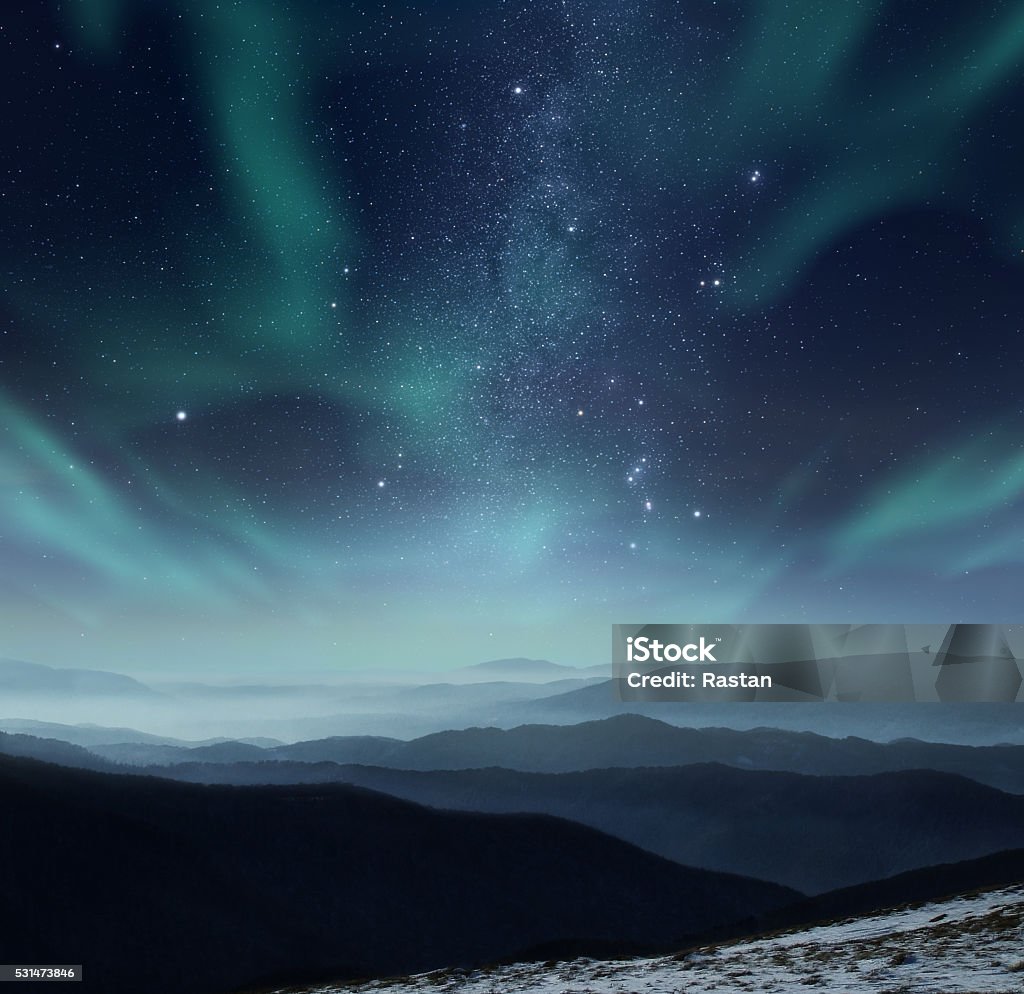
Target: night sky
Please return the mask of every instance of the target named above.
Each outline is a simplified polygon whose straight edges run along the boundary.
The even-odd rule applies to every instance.
[[[1024,188],[1024,3],[749,0],[358,4],[272,0],[71,0],[0,12],[0,275],[0,656],[143,673],[448,665],[523,654],[577,664],[608,661],[611,623],[1020,621],[1024,580]]]

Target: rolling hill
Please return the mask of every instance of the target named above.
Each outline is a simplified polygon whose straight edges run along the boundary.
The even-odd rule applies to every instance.
[[[205,787],[151,778],[71,770],[30,760],[0,757],[0,792],[5,802],[0,827],[0,962],[83,963],[86,990],[114,994],[218,994],[249,985],[388,975],[515,956],[539,947],[596,953],[672,947],[689,935],[776,909],[798,897],[792,890],[750,879],[684,868],[585,827],[546,817],[482,815],[435,811],[366,790],[333,785],[268,788]]]
[[[1008,794],[954,775],[929,771],[908,771],[861,776],[836,777],[735,769],[711,763],[680,767],[593,770],[561,774],[534,774],[499,769],[417,772],[368,767],[272,763],[228,765],[200,764],[151,769],[155,773],[202,782],[261,783],[344,781],[438,808],[483,812],[528,812],[549,814],[588,825],[680,863],[771,880],[813,894],[870,881],[920,867],[975,858],[1001,850],[1024,847],[1024,796]]]

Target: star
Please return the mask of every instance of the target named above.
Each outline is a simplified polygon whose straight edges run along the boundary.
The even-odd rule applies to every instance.
[[[699,518],[702,516],[702,512],[699,510],[694,510],[693,513],[693,517],[695,518]]]
[[[521,95],[523,92],[523,88],[520,86],[515,86],[513,89],[513,93],[516,95]]]
[[[176,414],[176,420],[183,423],[187,418],[187,412],[183,410],[179,410]]]

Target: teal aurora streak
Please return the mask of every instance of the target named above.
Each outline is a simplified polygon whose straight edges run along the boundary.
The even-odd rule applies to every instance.
[[[104,92],[130,79],[145,43],[161,47],[177,106],[130,105],[132,120],[75,125],[84,149],[58,152],[62,184],[106,184],[85,207],[61,220],[50,254],[20,251],[54,226],[50,199],[30,191],[7,197],[4,246],[9,314],[54,360],[23,380],[8,359],[3,368],[0,518],[13,645],[24,654],[41,624],[52,634],[51,655],[102,659],[183,638],[246,659],[288,651],[325,663],[357,656],[389,625],[396,662],[455,627],[446,652],[466,661],[506,652],[603,658],[608,623],[635,620],[826,620],[882,613],[902,622],[933,609],[984,611],[989,591],[962,578],[977,571],[1022,569],[1020,405],[1010,401],[943,427],[942,444],[914,445],[884,467],[851,474],[843,498],[803,511],[831,457],[828,442],[759,476],[757,502],[729,492],[730,420],[721,415],[734,357],[709,341],[671,380],[690,399],[672,414],[634,375],[629,403],[609,399],[616,372],[630,352],[628,297],[653,243],[603,199],[594,177],[614,174],[618,188],[668,203],[701,237],[674,280],[698,284],[693,259],[702,254],[726,290],[715,303],[680,306],[665,325],[765,328],[822,256],[893,211],[973,211],[1010,268],[1022,260],[1021,147],[1005,124],[1006,163],[988,163],[981,183],[976,160],[1022,75],[1024,8],[1018,3],[950,6],[909,33],[894,2],[730,3],[716,20],[674,4],[566,5],[540,14],[507,5],[409,4],[389,22],[366,10],[319,4],[92,0],[64,7],[65,75]],[[384,204],[330,137],[350,109],[337,93],[363,74],[362,100],[379,81],[428,68],[439,79],[459,59],[477,72],[492,124],[523,152],[505,162],[477,237],[457,216],[410,261],[415,212],[396,189]],[[421,122],[420,139],[386,128],[359,138],[397,157],[422,154],[438,176],[480,170],[480,150],[451,138],[460,108],[434,108],[429,85],[409,114]],[[499,56],[503,34],[529,30],[563,30],[566,71],[539,73],[523,94],[544,88],[544,105],[519,122],[503,107],[514,79],[529,80],[529,63]],[[186,154],[193,168],[147,182],[146,169]],[[906,580],[900,599],[876,587],[877,575],[896,569]],[[762,184],[756,209],[725,209],[747,196],[746,183]],[[684,488],[672,462],[682,460],[700,484]],[[643,485],[618,496],[633,461]],[[274,425],[245,433],[265,404]],[[388,290],[368,293],[371,271]],[[684,45],[672,31],[693,21]],[[154,665],[179,649],[152,650]],[[575,229],[607,234],[582,242]]]

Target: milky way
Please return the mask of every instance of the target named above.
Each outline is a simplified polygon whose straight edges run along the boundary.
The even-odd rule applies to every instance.
[[[126,668],[411,665],[529,654],[578,663],[604,660],[612,622],[791,621],[1019,621],[1024,535],[1024,456],[1020,391],[1024,201],[1021,195],[1024,13],[1019,3],[943,4],[925,11],[897,2],[408,4],[393,6],[93,0],[6,18],[3,27],[3,339],[0,369],[0,546],[8,656]]]

